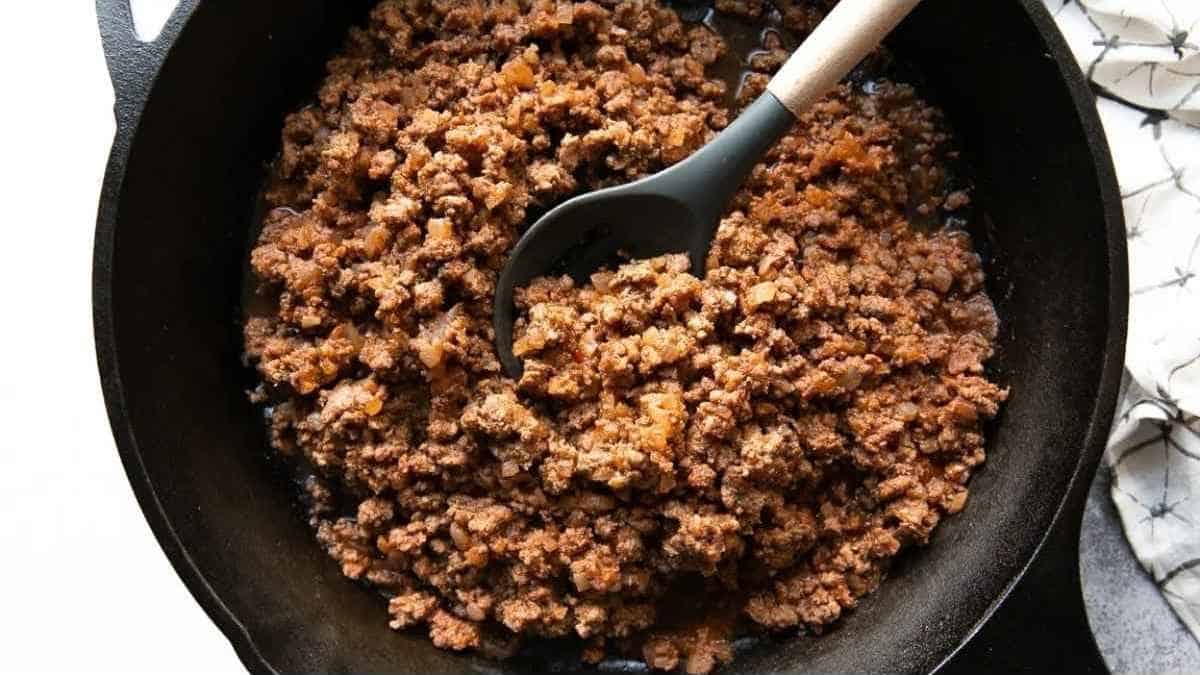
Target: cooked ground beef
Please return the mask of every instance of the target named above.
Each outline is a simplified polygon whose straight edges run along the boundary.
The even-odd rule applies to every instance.
[[[576,193],[637,178],[688,156],[727,124],[726,84],[705,75],[726,49],[719,36],[652,2],[386,1],[331,61],[314,103],[289,116],[266,198],[270,206],[251,259],[259,294],[273,305],[245,321],[245,351],[263,380],[251,397],[268,405],[272,446],[312,470],[306,493],[317,538],[349,578],[365,580],[386,595],[393,628],[422,626],[437,647],[507,653],[525,636],[578,636],[590,661],[615,653],[640,655],[652,667],[702,673],[731,658],[730,621],[664,621],[673,588],[688,582],[745,623],[774,631],[825,628],[880,583],[890,560],[907,546],[924,544],[941,518],[965,508],[969,475],[984,459],[983,425],[1007,395],[984,374],[998,325],[971,242],[962,232],[914,227],[913,220],[967,205],[967,193],[942,188],[950,142],[938,112],[901,84],[840,88],[809,112],[745,183],[720,226],[705,270],[689,271],[685,257],[669,255],[598,272],[585,287],[546,277],[519,291],[516,351],[526,364],[519,383],[503,376],[492,344],[491,305],[495,278],[528,218]],[[754,59],[738,102],[751,101],[781,60],[767,50]],[[811,3],[787,8],[783,20],[803,34],[820,16]],[[760,1],[717,4],[751,16],[763,12]]]

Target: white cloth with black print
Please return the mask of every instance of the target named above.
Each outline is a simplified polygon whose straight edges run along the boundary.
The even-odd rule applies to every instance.
[[[1126,213],[1130,274],[1129,330],[1126,363],[1128,374],[1105,456],[1113,472],[1112,495],[1133,551],[1192,634],[1200,640],[1200,416],[1200,267],[1200,0],[1045,0],[1097,95],[1098,107],[1112,151]]]

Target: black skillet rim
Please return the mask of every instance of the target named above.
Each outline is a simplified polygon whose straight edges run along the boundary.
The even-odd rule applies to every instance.
[[[241,662],[252,672],[278,672],[258,650],[245,626],[217,595],[178,537],[147,476],[126,411],[118,361],[112,311],[112,265],[117,209],[133,138],[159,68],[200,0],[182,0],[157,41],[146,43],[133,42],[133,19],[125,0],[95,0],[105,50],[115,90],[114,113],[118,124],[102,187],[95,234],[92,278],[93,323],[96,351],[106,409],[123,466],[140,507],[158,543],[189,592],[232,645]],[[1115,407],[1122,372],[1127,322],[1128,277],[1123,207],[1106,137],[1095,106],[1094,95],[1047,10],[1039,0],[1019,0],[1045,43],[1062,76],[1087,139],[1097,177],[1104,214],[1109,271],[1109,321],[1100,386],[1086,427],[1084,448],[1055,511],[1053,522],[1023,565],[957,645],[945,655],[929,654],[922,659],[922,668],[932,673],[941,668],[974,637],[1015,587],[1039,553],[1049,532],[1063,515],[1063,505],[1080,480],[1089,480],[1098,464]]]

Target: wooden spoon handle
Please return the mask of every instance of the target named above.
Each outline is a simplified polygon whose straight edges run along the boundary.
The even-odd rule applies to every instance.
[[[865,57],[913,10],[920,0],[841,0],[789,59],[769,83],[767,90],[797,117],[829,91]]]

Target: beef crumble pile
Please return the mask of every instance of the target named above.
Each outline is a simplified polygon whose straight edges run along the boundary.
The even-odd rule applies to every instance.
[[[518,293],[517,353],[526,363],[519,383],[503,376],[494,349],[490,319],[494,281],[527,218],[575,193],[633,179],[679,161],[728,123],[725,84],[704,74],[724,53],[720,37],[651,2],[381,2],[332,61],[314,104],[290,115],[266,198],[270,206],[251,260],[260,295],[274,303],[245,324],[245,350],[263,382],[251,395],[268,406],[272,446],[311,470],[306,497],[318,539],[346,574],[386,593],[393,628],[424,626],[437,647],[511,653],[522,636],[579,636],[588,660],[635,653],[655,668],[704,672],[731,658],[728,632],[709,623],[669,625],[663,618],[672,590],[685,580],[733,607],[743,622],[772,630],[823,629],[879,584],[890,560],[905,547],[924,543],[941,518],[965,508],[968,477],[985,458],[981,426],[1007,395],[983,375],[998,328],[978,261],[965,234],[916,228],[911,220],[964,206],[966,194],[940,191],[948,142],[939,114],[905,86],[881,83],[870,94],[845,86],[814,107],[754,172],[723,219],[702,277],[690,275],[682,255],[631,262],[577,287],[567,279],[539,279]],[[787,54],[768,42],[738,98],[742,105],[755,97]],[[803,35],[820,16],[811,5],[798,4],[784,12],[784,22]],[[760,3],[717,3],[753,16]]]

